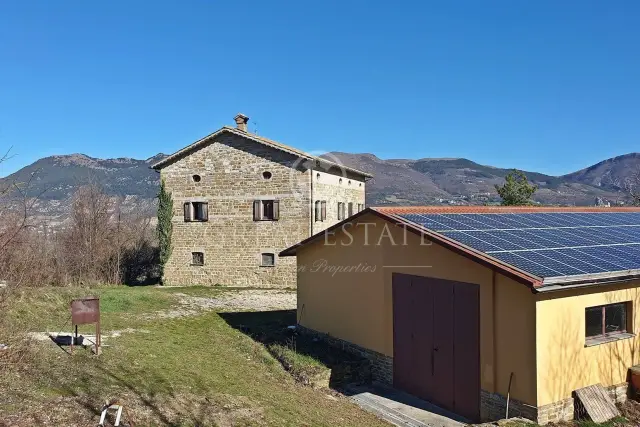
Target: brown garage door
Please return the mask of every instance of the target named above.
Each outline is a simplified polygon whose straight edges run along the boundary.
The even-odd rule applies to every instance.
[[[394,348],[393,378],[394,386],[472,420],[479,420],[480,378],[479,345],[479,285],[432,278],[399,274],[393,274],[393,314]]]

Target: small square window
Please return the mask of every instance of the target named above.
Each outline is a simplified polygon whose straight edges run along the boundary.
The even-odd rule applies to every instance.
[[[202,252],[192,252],[192,265],[197,266],[203,266],[204,264],[204,253]]]
[[[261,256],[261,266],[266,267],[271,267],[275,266],[275,254],[273,253],[262,253]]]

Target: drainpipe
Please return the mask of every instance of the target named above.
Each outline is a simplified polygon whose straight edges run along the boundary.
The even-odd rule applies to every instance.
[[[310,220],[309,227],[310,225],[309,232],[309,237],[313,236],[314,232],[313,225],[314,227],[314,217],[313,219],[314,211],[314,196],[313,187],[314,189],[313,180],[314,170],[310,168],[310,194],[309,201],[310,199],[309,208]]]

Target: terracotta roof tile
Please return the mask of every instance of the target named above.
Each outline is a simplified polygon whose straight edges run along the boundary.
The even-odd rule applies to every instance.
[[[549,212],[594,212],[598,213],[609,212],[640,212],[640,207],[613,207],[609,208],[605,207],[548,207],[526,206],[519,207],[499,206],[399,206],[397,207],[372,207],[378,212],[390,215],[397,214],[440,214],[473,213],[526,213]]]

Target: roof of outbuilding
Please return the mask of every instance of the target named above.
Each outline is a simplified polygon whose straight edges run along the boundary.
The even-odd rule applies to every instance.
[[[452,214],[459,213],[463,214],[502,213],[518,213],[573,212],[598,213],[607,212],[640,212],[640,207],[560,207],[538,206],[407,206],[405,207],[397,206],[391,207],[376,207],[372,208],[379,212],[389,214]]]
[[[602,213],[631,212],[640,213],[640,208],[629,207],[623,208],[604,208],[520,207],[497,207],[473,206],[453,207],[425,206],[423,207],[379,207],[369,208],[329,228],[324,232],[331,232],[340,227],[345,223],[367,213],[371,213],[395,224],[403,226],[414,233],[419,234],[453,251],[503,273],[516,280],[526,284],[536,291],[549,290],[560,288],[565,289],[570,286],[581,286],[585,284],[616,282],[640,278],[640,271],[636,268],[623,271],[606,271],[601,274],[585,274],[572,277],[553,277],[550,281],[526,268],[524,269],[504,260],[492,253],[488,253],[461,241],[455,235],[458,231],[443,232],[411,219],[413,215],[468,214],[501,214],[505,213],[518,214],[541,213]],[[324,234],[321,232],[281,252],[280,256],[290,256],[296,254],[297,249],[315,241]],[[629,227],[637,227],[640,223],[634,224]],[[576,258],[576,264],[581,261]]]
[[[372,178],[371,174],[333,162],[317,156],[312,155],[303,151],[264,137],[237,129],[229,126],[225,126],[215,132],[181,149],[162,160],[150,166],[157,170],[162,168],[187,155],[212,141],[212,139],[224,132],[230,133],[259,143],[317,163],[330,167],[334,167],[345,170],[365,178]]]

